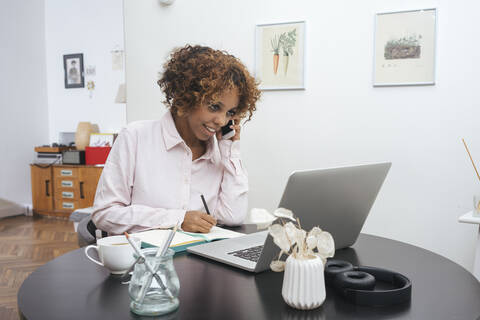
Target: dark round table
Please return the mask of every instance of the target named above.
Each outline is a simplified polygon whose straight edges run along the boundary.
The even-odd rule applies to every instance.
[[[412,302],[392,307],[362,307],[351,304],[327,288],[327,299],[322,306],[312,311],[301,311],[293,309],[285,304],[281,295],[283,273],[265,272],[257,275],[186,253],[176,254],[174,264],[180,280],[180,308],[173,313],[156,319],[364,319],[416,319],[421,320],[436,319],[478,319],[480,315],[480,284],[469,272],[457,264],[437,254],[408,244],[375,236],[361,234],[354,247],[336,251],[335,258],[347,260],[357,265],[367,265],[387,268],[404,274],[412,280]],[[33,319],[153,319],[146,317],[139,317],[129,311],[128,285],[122,285],[117,278],[111,277],[106,270],[88,260],[80,248],[55,259],[38,268],[23,283],[18,293],[18,308],[22,318]]]

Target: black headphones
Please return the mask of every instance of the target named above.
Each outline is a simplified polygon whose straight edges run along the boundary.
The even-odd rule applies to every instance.
[[[329,259],[326,264],[325,269],[325,285],[335,288],[337,292],[351,302],[355,304],[367,306],[388,306],[398,304],[411,300],[411,281],[403,275],[389,270],[373,267],[362,266],[364,267],[354,266],[349,262],[341,260]],[[376,284],[380,284],[381,282],[386,289],[375,289]]]

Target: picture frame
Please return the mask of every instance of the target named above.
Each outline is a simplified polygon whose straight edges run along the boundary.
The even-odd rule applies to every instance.
[[[91,133],[90,136],[89,146],[92,147],[112,147],[115,139],[116,138],[116,134],[110,133]]]
[[[83,53],[78,53],[76,54],[68,54],[63,56],[64,76],[65,89],[74,88],[85,88],[84,74]]]
[[[259,90],[305,90],[305,21],[295,21],[293,22],[288,22],[264,24],[257,24],[255,35],[255,77],[260,83]]]
[[[429,85],[435,85],[436,53],[437,15],[437,8],[378,13],[375,16],[374,55],[373,86],[396,86]]]

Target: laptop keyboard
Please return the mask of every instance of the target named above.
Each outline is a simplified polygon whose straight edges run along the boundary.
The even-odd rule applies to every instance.
[[[255,262],[257,262],[259,258],[263,248],[263,245],[259,245],[261,246],[257,246],[245,249],[229,252],[228,254],[244,259],[249,260]]]

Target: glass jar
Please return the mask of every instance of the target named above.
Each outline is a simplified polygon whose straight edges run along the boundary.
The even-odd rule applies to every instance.
[[[156,248],[141,249],[145,257],[145,261],[136,263],[129,286],[129,293],[131,300],[130,307],[131,311],[138,315],[153,316],[162,315],[173,311],[177,309],[179,305],[178,299],[180,286],[178,277],[173,264],[173,256],[175,252],[171,249],[168,249],[165,255],[160,257],[155,257],[158,249]],[[153,270],[157,270],[158,277],[152,277],[152,274],[145,265],[149,264]],[[134,254],[136,260],[139,256]]]

